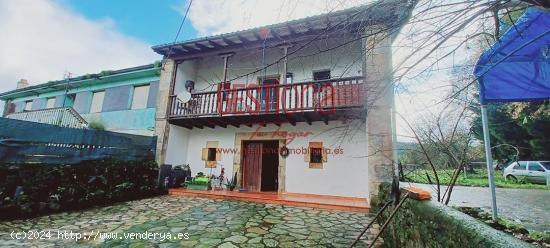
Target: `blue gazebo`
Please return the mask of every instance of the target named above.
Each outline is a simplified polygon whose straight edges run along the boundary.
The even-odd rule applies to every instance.
[[[493,219],[497,219],[497,212],[494,179],[494,170],[492,166],[492,159],[488,128],[486,105],[491,102],[513,102],[543,100],[550,99],[550,10],[531,6],[520,19],[489,49],[482,54],[474,71],[480,85],[480,97],[486,157],[492,198]]]

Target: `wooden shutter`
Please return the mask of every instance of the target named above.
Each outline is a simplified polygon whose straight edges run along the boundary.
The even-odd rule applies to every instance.
[[[204,161],[207,161],[208,157],[208,148],[202,148],[202,155],[201,159]]]

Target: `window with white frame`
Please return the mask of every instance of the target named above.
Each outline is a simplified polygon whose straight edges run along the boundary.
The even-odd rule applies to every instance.
[[[25,104],[24,110],[27,111],[33,110],[32,109],[32,101],[26,101]]]
[[[105,91],[97,91],[99,92],[94,92],[92,96],[92,100],[90,109],[90,113],[97,113],[102,111],[103,101],[104,101]]]
[[[141,86],[135,86],[133,92],[131,105],[131,109],[143,109],[147,107],[147,105],[149,90],[150,86],[148,85],[143,85]]]
[[[52,108],[56,107],[55,106],[55,99],[56,101],[55,97],[51,97],[53,98],[47,98],[46,107],[47,109]]]

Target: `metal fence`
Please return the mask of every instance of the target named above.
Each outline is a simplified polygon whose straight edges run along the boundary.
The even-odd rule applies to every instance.
[[[156,137],[133,135],[104,131],[85,129],[68,128],[47,124],[4,118],[0,118],[0,162],[11,163],[41,163],[74,164],[86,160],[92,160],[110,158],[121,160],[138,160],[154,158],[155,152]]]
[[[20,112],[7,115],[6,118],[35,122],[55,125],[63,127],[76,128],[86,128],[88,123],[71,107],[60,107],[56,108],[52,108]]]

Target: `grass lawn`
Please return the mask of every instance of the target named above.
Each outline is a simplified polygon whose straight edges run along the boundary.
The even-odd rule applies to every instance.
[[[477,169],[475,173],[470,173],[464,174],[462,171],[457,180],[456,185],[467,186],[488,187],[487,171],[479,169]],[[496,187],[503,188],[513,188],[536,189],[550,189],[550,186],[539,184],[534,184],[523,182],[514,183],[510,181],[506,181],[501,171],[495,171],[495,179]],[[428,175],[432,182],[435,183],[435,178],[433,172],[429,169],[416,169],[405,173],[404,181],[419,183],[430,183],[428,179]],[[449,169],[440,169],[438,172],[438,176],[441,184],[448,185],[452,176],[453,170]]]

